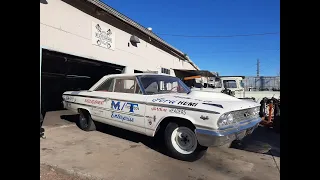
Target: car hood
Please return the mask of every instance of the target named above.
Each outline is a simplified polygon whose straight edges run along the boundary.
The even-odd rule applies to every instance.
[[[187,94],[176,93],[164,94],[152,95],[149,99],[148,97],[148,102],[152,103],[167,104],[171,106],[184,107],[191,107],[195,109],[210,110],[221,113],[238,110],[256,107],[261,105],[257,103],[249,101],[242,100],[222,93],[215,92],[195,91],[191,91],[191,93]]]

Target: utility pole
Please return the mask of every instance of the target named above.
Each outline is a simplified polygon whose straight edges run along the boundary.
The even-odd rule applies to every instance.
[[[255,80],[255,90],[257,90],[257,81],[259,80],[260,72],[260,61],[261,60],[257,59],[257,76]]]
[[[259,77],[260,71],[260,61],[261,60],[257,59],[257,77]]]

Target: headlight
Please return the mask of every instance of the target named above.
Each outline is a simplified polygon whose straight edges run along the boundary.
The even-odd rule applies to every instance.
[[[254,116],[259,114],[260,108],[258,107],[256,107],[252,109],[252,113]]]
[[[230,113],[226,113],[222,115],[221,115],[217,123],[219,128],[223,128],[234,124],[236,123],[234,120],[233,115]]]

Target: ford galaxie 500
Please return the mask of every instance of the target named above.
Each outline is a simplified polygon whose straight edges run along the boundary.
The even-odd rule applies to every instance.
[[[157,134],[163,137],[168,153],[173,157],[181,160],[192,161],[200,158],[209,146],[221,146],[236,140],[240,140],[246,135],[251,134],[261,120],[258,114],[260,104],[253,102],[241,100],[231,96],[222,93],[218,93],[197,91],[192,91],[179,79],[173,76],[144,73],[138,74],[127,74],[107,75],[102,78],[88,90],[84,91],[68,91],[62,94],[64,107],[80,114],[78,122],[78,126],[85,131],[95,130],[95,121],[111,125],[153,137]]]

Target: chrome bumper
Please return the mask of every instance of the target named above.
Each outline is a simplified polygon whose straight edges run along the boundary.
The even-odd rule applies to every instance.
[[[247,135],[252,133],[256,127],[258,127],[260,121],[261,121],[261,118],[260,118],[249,120],[239,123],[237,127],[224,130],[209,130],[198,128],[196,128],[195,132],[197,136],[198,141],[200,145],[208,147],[213,146],[221,146],[225,144],[229,143],[235,140],[240,140],[244,138]]]

